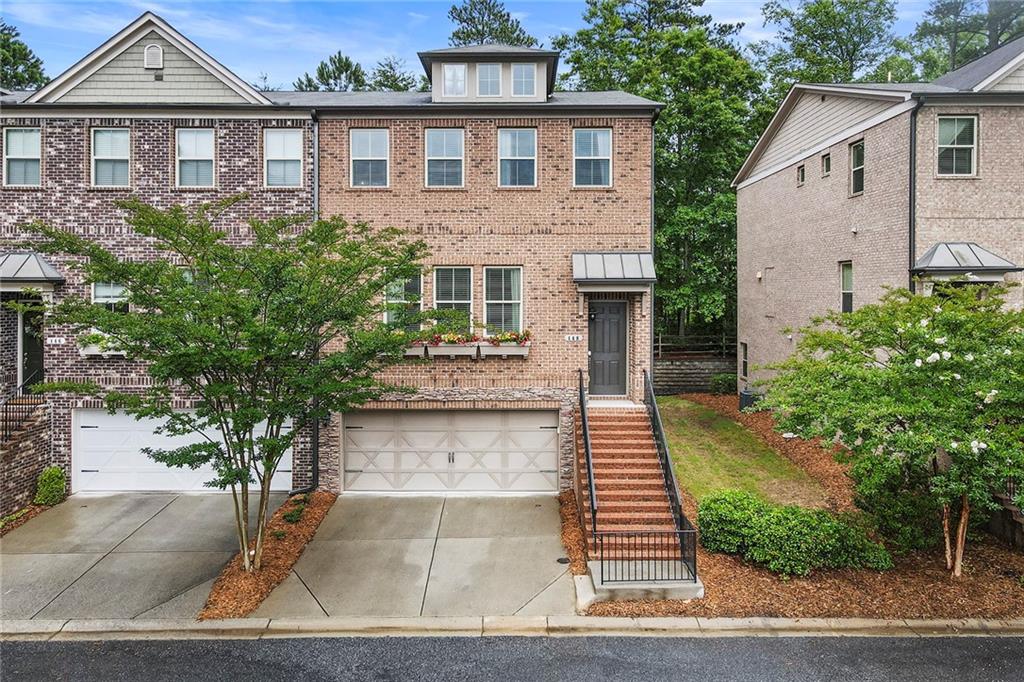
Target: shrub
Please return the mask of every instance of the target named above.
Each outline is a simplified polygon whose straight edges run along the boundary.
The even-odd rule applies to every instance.
[[[292,524],[296,523],[300,520],[305,509],[305,505],[300,502],[294,506],[295,507],[282,515],[283,520]]]
[[[720,373],[712,376],[710,382],[710,389],[713,394],[723,395],[736,394],[737,380],[735,373]]]
[[[892,567],[891,557],[883,546],[870,540],[865,530],[855,517],[836,516],[826,511],[779,505],[764,501],[749,493],[735,490],[716,492],[704,498],[699,505],[698,518],[702,545],[708,550],[740,555],[747,560],[764,566],[773,572],[785,575],[805,575],[818,568],[871,568],[881,570]]]
[[[895,458],[877,457],[861,457],[853,463],[850,473],[855,483],[855,501],[858,507],[871,516],[879,533],[897,553],[902,553],[932,548],[940,544],[942,538],[941,531],[935,522],[941,515],[941,507],[929,496],[917,492],[927,485],[927,477],[916,475]]]
[[[66,493],[66,480],[63,468],[52,466],[43,470],[37,480],[36,493],[33,503],[39,505],[51,506],[59,503],[65,499]]]

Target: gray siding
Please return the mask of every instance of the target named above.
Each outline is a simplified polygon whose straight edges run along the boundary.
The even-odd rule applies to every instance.
[[[994,91],[1024,91],[1024,65],[1014,71],[1008,74],[1002,79],[987,89]]]
[[[57,100],[62,103],[85,102],[140,103],[246,103],[245,99],[226,86],[222,81],[168,42],[156,32],[150,32],[115,58]],[[164,68],[160,71],[143,68],[143,51],[147,44],[159,44],[163,49]],[[155,81],[155,74],[163,72],[163,81]]]
[[[840,96],[829,94],[824,96],[824,102],[820,93],[806,93],[798,101],[751,172],[756,174],[824,141],[828,138],[893,106],[893,101]]]
[[[504,62],[500,59],[476,62],[468,61],[460,61],[453,58],[446,63],[467,64],[467,95],[463,97],[446,97],[443,93],[443,62],[433,62],[432,67],[432,88],[433,102],[542,102],[547,100],[547,64],[542,61],[536,62],[535,83],[535,93],[534,97],[512,96],[512,66],[510,62]],[[477,63],[499,63],[501,67],[501,96],[478,96]]]

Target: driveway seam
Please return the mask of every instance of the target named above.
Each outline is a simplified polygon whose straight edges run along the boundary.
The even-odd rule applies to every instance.
[[[115,549],[137,532],[141,528],[170,505],[180,495],[175,495],[162,507],[149,518],[137,527],[107,552],[101,556],[94,562],[80,575],[32,615],[31,618],[35,618],[44,610],[78,582],[86,575],[94,569],[96,565],[113,553]]]
[[[308,586],[298,573],[293,566],[292,572],[307,591],[317,604],[325,616],[329,617],[330,615],[326,610],[315,594]]]
[[[516,615],[533,601],[543,593],[553,586],[556,582],[569,572],[569,569],[567,568],[550,582],[526,601],[526,602],[513,611],[513,615]]]
[[[444,511],[448,499],[446,495],[442,499],[442,506],[439,514],[438,523],[436,531],[430,560],[427,571],[424,585],[424,589],[421,601],[421,607],[419,611],[419,616],[423,616],[423,612],[425,607],[425,602],[430,583],[431,574],[441,527]]]

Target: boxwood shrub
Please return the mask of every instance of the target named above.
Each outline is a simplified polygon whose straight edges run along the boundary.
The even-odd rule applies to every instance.
[[[33,504],[51,506],[63,501],[66,495],[66,478],[62,468],[55,466],[44,468],[37,480],[36,494],[33,500]]]
[[[881,544],[873,542],[854,517],[834,515],[826,511],[779,505],[765,501],[750,493],[737,490],[727,490],[709,494],[699,503],[698,518],[701,544],[709,551],[741,555],[745,559],[783,575],[806,575],[813,570],[823,568],[869,568],[881,570],[893,567],[891,556]]]
[[[711,393],[721,395],[737,394],[737,378],[735,373],[719,373],[712,376],[710,380],[710,387]]]

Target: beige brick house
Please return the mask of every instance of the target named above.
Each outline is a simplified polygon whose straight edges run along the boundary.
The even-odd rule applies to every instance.
[[[1019,39],[931,83],[889,84],[798,84],[793,87],[735,178],[738,202],[738,360],[740,389],[764,374],[753,367],[785,358],[794,348],[800,327],[827,310],[849,309],[878,299],[886,287],[910,287],[927,292],[936,278],[964,277],[971,281],[1019,280],[1024,258],[1024,69],[1024,39]],[[1012,290],[1009,305],[1024,306],[1024,288]]]
[[[554,92],[557,52],[499,46],[442,49],[420,54],[432,92],[257,92],[160,18],[148,12],[39,91],[2,94],[3,185],[0,189],[0,260],[4,300],[18,298],[29,287],[57,299],[69,293],[89,295],[99,304],[116,305],[121,292],[115,284],[87,286],[61,258],[16,252],[14,245],[29,236],[25,222],[39,218],[94,238],[128,258],[154,257],[153,249],[127,228],[112,202],[131,194],[163,206],[192,205],[245,191],[253,198],[220,219],[231,237],[243,242],[248,217],[306,213],[398,227],[430,244],[431,255],[420,281],[397,283],[394,300],[419,300],[421,306],[466,310],[481,342],[417,347],[386,378],[413,388],[305,435],[281,475],[284,487],[307,485],[315,478],[328,489],[378,491],[553,492],[570,485],[579,372],[591,396],[638,402],[651,360],[652,224],[652,128],[659,104],[620,92]],[[161,443],[151,424],[105,413],[89,401],[59,395],[49,400],[50,460],[68,469],[73,490],[200,490],[207,472],[171,472],[147,459],[140,449]],[[27,380],[92,377],[115,387],[142,389],[148,380],[141,366],[79,347],[69,331],[4,309],[0,313],[3,394],[8,396]],[[531,332],[529,344],[494,345],[487,339],[500,332]]]

